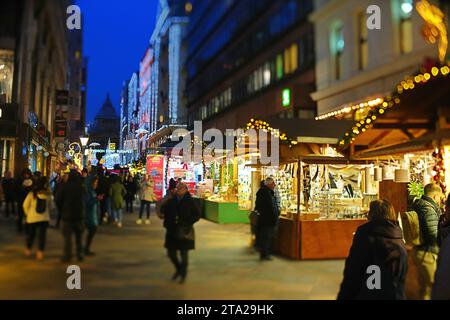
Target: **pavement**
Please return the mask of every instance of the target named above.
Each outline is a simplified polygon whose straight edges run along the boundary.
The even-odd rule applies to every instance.
[[[33,258],[26,258],[23,254],[25,238],[15,232],[14,221],[0,217],[0,299],[163,299],[200,299],[241,300],[279,299],[296,300],[335,299],[342,279],[344,260],[309,261],[295,261],[275,256],[273,261],[260,262],[258,254],[250,247],[249,225],[220,225],[204,220],[199,221],[196,225],[196,250],[189,252],[189,271],[185,284],[179,284],[170,280],[174,270],[163,248],[165,231],[160,220],[152,212],[151,225],[135,225],[136,215],[125,214],[123,229],[108,224],[100,227],[93,244],[92,250],[97,254],[93,257],[87,257],[82,263],[72,262],[81,268],[81,290],[68,290],[66,283],[70,274],[66,273],[68,265],[60,262],[63,243],[61,231],[53,228],[48,229],[48,238],[44,261],[38,261]]]

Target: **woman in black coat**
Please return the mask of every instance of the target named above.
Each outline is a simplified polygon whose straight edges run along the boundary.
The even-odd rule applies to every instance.
[[[167,250],[168,256],[175,267],[176,271],[172,278],[173,281],[180,277],[180,283],[184,283],[187,274],[188,262],[188,250],[195,250],[195,234],[193,224],[199,220],[201,215],[200,211],[191,197],[185,184],[179,183],[176,189],[176,194],[161,206],[161,213],[164,219],[164,227],[166,228],[165,247]],[[178,253],[179,251],[181,260],[178,259]]]
[[[344,276],[338,296],[338,300],[402,300],[406,298],[404,289],[407,270],[407,252],[404,244],[402,231],[397,222],[397,216],[392,205],[387,200],[377,200],[370,203],[369,221],[357,229],[350,252],[345,264]]]

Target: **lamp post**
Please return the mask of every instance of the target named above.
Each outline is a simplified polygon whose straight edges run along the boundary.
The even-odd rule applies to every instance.
[[[82,155],[83,159],[82,163],[83,165],[83,169],[86,165],[85,160],[85,153],[86,145],[88,144],[89,138],[90,137],[80,137],[80,141],[82,146]]]

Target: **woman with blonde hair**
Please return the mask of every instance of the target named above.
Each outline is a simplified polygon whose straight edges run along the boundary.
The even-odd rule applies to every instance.
[[[385,200],[376,200],[371,202],[368,217],[368,222],[358,228],[354,236],[352,246],[345,264],[344,275],[338,296],[338,300],[401,300],[406,298],[404,289],[407,270],[407,252],[404,244],[402,231],[397,222],[397,215],[391,203]]]

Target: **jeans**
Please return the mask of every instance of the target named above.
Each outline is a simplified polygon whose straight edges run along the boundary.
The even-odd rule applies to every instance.
[[[258,226],[257,230],[256,241],[258,247],[260,251],[260,254],[261,258],[265,258],[270,256],[272,252],[273,242],[276,228],[273,226]]]
[[[185,278],[187,274],[188,262],[188,250],[184,250],[168,249],[167,252],[168,256],[175,267],[178,274],[183,278]],[[178,250],[180,253],[180,261],[178,258]]]
[[[110,214],[110,215],[112,214],[111,209],[111,201],[110,197],[105,197],[100,203],[100,209],[101,213],[100,214],[100,223],[104,222],[103,221],[103,219],[106,215],[106,213]]]
[[[64,258],[68,259],[72,259],[72,234],[76,235],[75,236],[76,244],[76,252],[78,258],[82,257],[82,240],[83,226],[82,222],[63,221],[63,226],[62,231],[64,238]]]
[[[85,253],[89,253],[90,252],[90,248],[94,237],[97,231],[97,226],[93,226],[87,228],[88,233],[86,239]]]
[[[47,228],[49,223],[46,221],[43,222],[31,223],[27,225],[27,234],[26,245],[27,249],[31,250],[37,233],[39,234],[38,237],[38,247],[39,251],[44,251],[45,247],[46,241]]]
[[[122,208],[114,208],[113,206],[112,211],[112,217],[114,221],[118,222],[122,222]]]
[[[427,251],[420,250],[414,249],[414,257],[415,263],[417,267],[419,275],[420,295],[422,299],[426,300],[430,300],[431,295],[431,291],[434,283],[434,278],[437,267],[437,254]]]
[[[144,208],[145,207],[146,207],[147,219],[151,218],[150,217],[150,207],[151,203],[150,201],[142,200],[141,199],[141,203],[139,215],[139,219],[142,219]]]
[[[128,198],[125,200],[126,204],[126,212],[129,213],[133,213],[133,199],[128,199]]]

